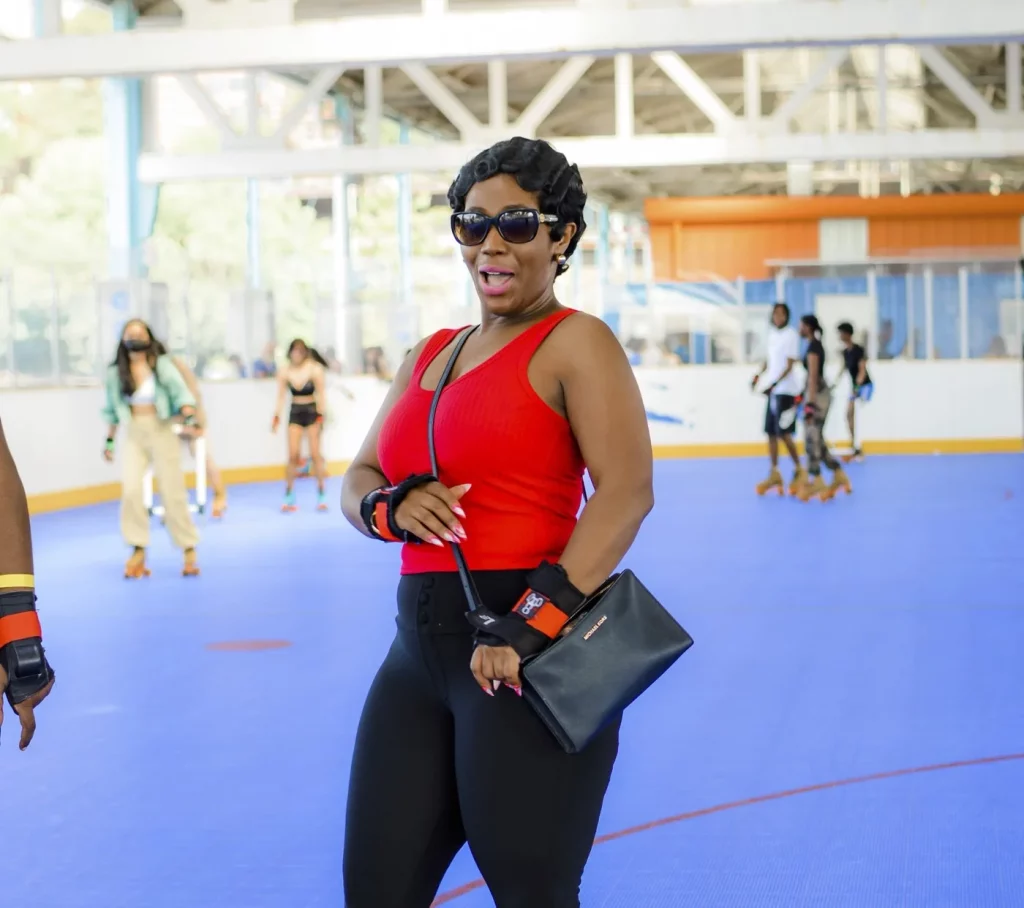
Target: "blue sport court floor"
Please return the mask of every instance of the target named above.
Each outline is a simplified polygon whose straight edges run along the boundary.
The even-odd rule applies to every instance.
[[[627,561],[692,632],[697,644],[626,716],[620,756],[583,886],[584,908],[695,908],[783,906],[966,908],[1024,906],[1024,455],[877,458],[850,467],[855,493],[824,505],[753,494],[766,469],[763,460],[657,462],[657,506]],[[164,532],[155,525],[149,581],[124,581],[115,504],[43,516],[34,521],[40,603],[58,681],[29,752],[20,755],[10,709],[0,755],[5,903],[53,908],[343,908],[340,861],[349,757],[363,695],[392,635],[397,551],[357,537],[336,512],[318,515],[309,483],[299,485],[300,513],[281,515],[279,485],[236,487],[224,522],[203,521],[202,578],[185,580]],[[450,870],[437,903],[461,908],[492,905],[465,850]]]

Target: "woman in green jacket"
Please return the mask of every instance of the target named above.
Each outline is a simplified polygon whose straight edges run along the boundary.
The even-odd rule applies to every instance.
[[[109,426],[104,452],[104,458],[111,462],[114,457],[114,441],[119,424],[126,425],[122,462],[121,531],[125,542],[134,549],[125,566],[125,576],[131,579],[150,575],[145,556],[149,541],[150,518],[143,498],[143,484],[146,471],[151,465],[160,490],[165,513],[165,523],[174,543],[184,551],[183,576],[197,576],[199,572],[195,550],[199,537],[190,513],[181,456],[180,435],[194,435],[196,401],[169,355],[159,355],[150,328],[143,320],[133,319],[125,325],[115,358],[108,370],[106,380],[106,405],[103,412]]]

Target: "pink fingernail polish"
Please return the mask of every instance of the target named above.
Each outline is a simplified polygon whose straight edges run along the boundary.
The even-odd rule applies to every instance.
[[[465,518],[466,515],[464,511],[460,506],[456,504],[452,509],[457,516]]]
[[[430,543],[439,547],[443,547],[443,542],[436,537],[431,537],[429,541]]]
[[[445,533],[445,538],[448,542],[457,544],[458,540],[454,534],[450,532]]]
[[[492,697],[494,696],[494,691],[489,688],[485,687],[481,689],[488,695]]]

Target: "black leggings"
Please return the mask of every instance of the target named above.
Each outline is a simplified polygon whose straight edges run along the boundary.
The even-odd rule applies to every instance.
[[[399,581],[397,635],[369,691],[358,729],[348,797],[344,858],[345,908],[428,908],[452,860],[466,840],[498,908],[578,908],[581,875],[588,859],[618,747],[619,721],[603,730],[580,755],[564,753],[523,699],[503,685],[491,698],[476,683],[469,668],[473,645],[465,614],[467,604],[456,573],[406,575]],[[525,571],[490,571],[475,574],[482,599],[498,612],[507,613],[525,589]]]

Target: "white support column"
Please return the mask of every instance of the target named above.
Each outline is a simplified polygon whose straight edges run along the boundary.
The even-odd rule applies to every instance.
[[[841,106],[842,97],[839,87],[839,74],[835,69],[827,76],[828,108],[828,121],[827,132],[831,135],[839,133],[841,129]]]
[[[595,59],[591,56],[577,56],[566,61],[523,111],[515,125],[517,132],[532,138],[543,123],[592,65]]]
[[[724,132],[735,126],[735,117],[722,101],[679,55],[673,52],[659,52],[651,55],[652,60],[689,99],[711,120],[717,132]]]
[[[250,289],[259,290],[262,286],[261,239],[260,193],[259,181],[251,178],[246,181],[246,209],[247,213],[246,222],[247,254],[247,282]]]
[[[743,58],[744,100],[744,117],[751,126],[761,120],[761,78],[760,57],[757,51],[744,51]]]
[[[273,140],[279,143],[285,142],[309,111],[310,107],[321,100],[328,91],[333,87],[344,72],[344,66],[333,66],[322,69],[306,86],[301,96],[294,106],[284,115],[274,135]]]
[[[493,60],[488,63],[488,89],[489,111],[489,127],[497,132],[506,132],[508,125],[507,74],[507,67],[504,60]]]
[[[633,137],[635,125],[633,70],[633,63],[631,54],[617,54],[614,59],[615,109],[616,137],[626,139]]]
[[[925,352],[924,359],[932,360],[934,356],[934,273],[931,265],[926,265],[923,270],[925,327]]]
[[[364,108],[363,141],[370,146],[377,146],[380,142],[380,128],[382,116],[383,100],[383,89],[382,68],[378,66],[368,66],[364,71]]]
[[[350,219],[359,188],[350,182],[348,174],[341,173],[334,176],[332,183],[332,239],[334,290],[334,325],[336,354],[349,372],[360,372],[362,361],[362,309],[352,298],[353,276]],[[344,99],[337,99],[336,110],[341,129],[341,144],[350,147],[355,141],[355,125],[350,107]]]
[[[349,330],[350,304],[349,298],[350,286],[350,274],[348,192],[348,182],[345,174],[337,174],[332,179],[332,249],[334,316],[333,320],[334,332],[333,344],[337,356],[349,371],[357,371],[359,363],[351,359],[352,351],[350,347],[351,334]]]
[[[1015,307],[1013,357],[1019,357],[1024,356],[1024,269],[1019,262],[1014,269]]]
[[[216,128],[220,135],[222,143],[229,144],[237,137],[224,111],[209,95],[193,74],[186,73],[178,76],[177,80],[184,93],[190,98],[210,124]]]
[[[796,91],[787,98],[772,114],[767,121],[774,129],[787,130],[789,121],[797,113],[832,72],[844,62],[848,55],[849,48],[830,48],[821,64],[812,73],[807,81]]]
[[[62,30],[62,17],[61,0],[34,0],[34,37],[39,38],[54,37],[59,35]]]
[[[787,193],[791,196],[810,196],[814,194],[814,174],[813,161],[792,161],[787,164]]]
[[[876,88],[878,109],[877,113],[876,128],[878,132],[885,133],[888,129],[888,75],[886,45],[878,46],[878,60],[876,74]]]
[[[246,75],[246,122],[247,126],[246,133],[249,138],[260,138],[261,130],[259,119],[260,111],[260,104],[258,78],[258,73],[251,72]]]
[[[950,91],[975,117],[979,127],[993,126],[997,119],[996,114],[982,96],[959,70],[945,55],[940,49],[930,45],[923,45],[918,48],[922,61],[946,86]]]
[[[400,67],[405,74],[449,121],[455,126],[463,139],[473,140],[481,131],[481,125],[477,119],[453,93],[447,88],[435,74],[424,65],[419,63],[411,63]]]
[[[1006,102],[1007,112],[1015,117],[1022,113],[1022,69],[1021,42],[1008,42],[1005,48],[1006,62]]]
[[[969,342],[969,276],[967,267],[961,266],[958,270],[958,304],[959,340],[959,355],[961,359],[970,359]]]

